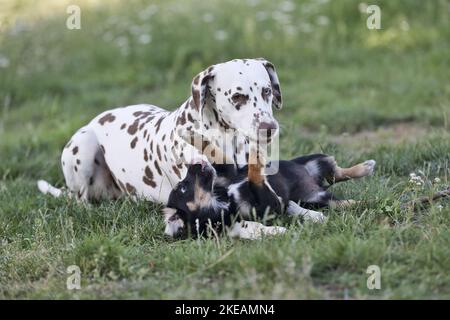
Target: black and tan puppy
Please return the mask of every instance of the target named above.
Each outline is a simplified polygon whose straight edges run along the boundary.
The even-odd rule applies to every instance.
[[[168,227],[165,233],[171,236],[188,233],[194,236],[204,234],[208,228],[216,232],[221,232],[226,227],[231,227],[231,234],[243,238],[256,238],[263,233],[272,234],[285,231],[282,227],[268,227],[244,220],[262,219],[268,211],[277,214],[285,214],[302,217],[306,220],[321,222],[326,218],[322,213],[309,209],[330,206],[347,206],[356,202],[352,200],[340,200],[327,189],[336,182],[367,176],[373,173],[375,161],[369,160],[349,168],[340,168],[332,156],[320,154],[299,157],[289,161],[283,160],[279,162],[279,170],[277,174],[267,176],[263,174],[264,165],[255,154],[251,152],[250,157],[255,156],[249,162],[248,166],[238,169],[231,165],[216,165],[212,166],[206,163],[194,164],[189,167],[186,177],[171,192],[165,213]]]

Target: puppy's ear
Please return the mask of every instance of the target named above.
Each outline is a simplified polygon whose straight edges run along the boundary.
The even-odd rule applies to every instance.
[[[258,58],[264,66],[265,67],[270,79],[273,93],[272,106],[279,110],[280,109],[282,108],[282,97],[279,80],[274,66],[271,62],[263,58]]]
[[[205,104],[205,100],[210,89],[210,82],[214,79],[215,71],[215,67],[216,66],[212,65],[194,77],[192,83],[192,101],[194,109],[198,111],[201,115]]]

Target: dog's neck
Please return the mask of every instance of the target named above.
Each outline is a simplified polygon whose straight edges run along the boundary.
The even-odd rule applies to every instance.
[[[229,164],[246,163],[245,158],[245,153],[237,147],[242,149],[245,142],[241,141],[237,142],[233,137],[234,133],[230,127],[220,116],[215,107],[215,99],[211,94],[205,100],[205,106],[199,109],[195,104],[191,95],[179,108],[173,111],[175,124],[176,122],[178,128],[174,128],[172,134],[180,137],[186,142],[194,147],[203,153],[204,149],[213,144],[215,147],[213,152],[219,151],[225,156],[219,159],[222,160],[214,163],[225,163]],[[201,137],[203,142],[198,145],[194,145],[194,138]],[[236,150],[242,154],[244,155],[244,159],[237,159]]]

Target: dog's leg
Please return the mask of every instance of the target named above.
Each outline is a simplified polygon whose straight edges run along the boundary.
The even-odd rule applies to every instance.
[[[326,218],[323,213],[316,211],[310,210],[303,208],[293,201],[289,201],[289,203],[287,209],[287,214],[293,216],[301,216],[303,219],[315,222],[319,222],[320,223],[326,221]]]
[[[376,162],[375,160],[368,160],[358,164],[349,168],[341,168],[336,163],[334,179],[334,182],[339,182],[346,181],[352,179],[364,177],[373,174]]]
[[[235,223],[231,228],[228,233],[229,236],[235,238],[246,239],[251,240],[255,240],[259,239],[264,236],[268,236],[279,235],[284,233],[288,230],[284,227],[272,226],[265,226],[261,223],[250,221],[241,221]]]
[[[70,193],[66,193],[61,189],[55,187],[51,185],[51,184],[44,180],[38,180],[37,185],[39,190],[44,194],[49,194],[56,198],[57,198],[65,194],[70,195]]]
[[[61,161],[63,171],[68,189],[73,193],[79,201],[85,202],[94,201],[102,199],[116,199],[121,193],[106,163],[102,149],[97,140],[95,133],[87,127],[78,130],[64,149],[62,154]]]

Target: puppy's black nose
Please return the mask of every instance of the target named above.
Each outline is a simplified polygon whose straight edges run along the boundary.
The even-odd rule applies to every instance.
[[[275,122],[261,122],[259,125],[259,130],[264,130],[268,137],[274,135],[278,128],[278,124]]]

